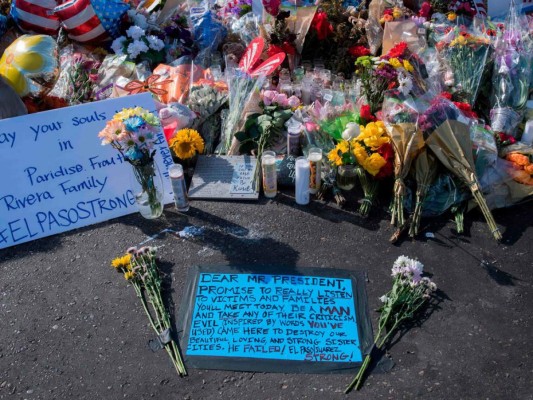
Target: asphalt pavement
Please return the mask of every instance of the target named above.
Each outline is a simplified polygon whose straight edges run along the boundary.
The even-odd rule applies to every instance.
[[[280,194],[273,201],[262,198],[257,202],[194,201],[188,213],[180,214],[168,205],[161,220],[147,221],[137,214],[0,250],[0,399],[254,399],[492,399],[533,399],[532,269],[533,203],[494,212],[495,218],[505,235],[502,244],[494,241],[479,211],[466,216],[466,235],[458,236],[447,216],[422,222],[423,235],[416,241],[403,239],[394,246],[387,241],[393,232],[385,211],[379,209],[367,220],[360,219],[349,202],[346,209],[314,200],[309,206],[297,206],[290,194]],[[377,323],[379,299],[391,287],[390,268],[399,254],[418,258],[439,287],[438,298],[417,323],[403,331],[384,356],[395,362],[391,371],[371,373],[360,392],[342,393],[353,375],[339,374],[314,375],[189,369],[188,377],[179,378],[163,351],[153,352],[146,343],[154,337],[132,288],[110,267],[110,260],[124,252],[128,247],[142,243],[158,246],[160,263],[177,316],[188,269],[196,265],[242,265],[273,264],[294,267],[337,268],[366,271],[368,278],[366,286],[373,325]],[[178,236],[185,229],[189,237]]]

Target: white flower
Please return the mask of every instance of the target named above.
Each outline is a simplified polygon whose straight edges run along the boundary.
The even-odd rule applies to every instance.
[[[156,36],[154,35],[150,35],[146,37],[148,41],[149,45],[150,48],[156,51],[158,51],[162,50],[165,46],[164,42]]]
[[[342,139],[348,141],[358,136],[360,132],[360,128],[358,124],[356,123],[351,122],[346,125],[345,129],[342,133]]]
[[[135,59],[140,53],[147,52],[149,49],[147,45],[142,41],[135,40],[135,41],[129,44],[127,49],[129,56],[133,59]]]
[[[144,15],[139,13],[134,10],[129,10],[128,13],[129,18],[133,21],[134,24],[142,29],[146,29],[148,26],[147,20],[145,16]]]
[[[129,28],[126,31],[127,36],[135,40],[141,39],[140,38],[145,35],[145,31],[141,28],[135,25],[134,25]]]
[[[398,76],[398,81],[399,85],[398,89],[402,94],[406,96],[410,93],[413,88],[413,82],[411,78],[408,75],[401,71],[399,71]]]
[[[125,41],[127,41],[126,37],[122,36],[120,36],[113,41],[111,45],[111,48],[115,54],[120,55],[124,54],[123,47]]]

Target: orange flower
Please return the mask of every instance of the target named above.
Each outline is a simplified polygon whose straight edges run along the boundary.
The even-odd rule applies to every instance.
[[[518,165],[522,166],[526,166],[530,164],[529,157],[519,153],[511,153],[507,155],[506,159]]]

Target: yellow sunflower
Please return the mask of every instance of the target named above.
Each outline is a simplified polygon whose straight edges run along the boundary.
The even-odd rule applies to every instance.
[[[183,160],[188,159],[194,156],[198,153],[202,153],[204,150],[204,142],[201,136],[196,130],[192,129],[183,129],[178,131],[174,137],[169,141],[169,146],[177,157]]]
[[[131,260],[131,254],[127,254],[121,257],[118,257],[112,260],[111,265],[116,269],[124,268],[127,269],[129,268]]]
[[[0,73],[21,97],[39,89],[32,79],[36,79],[43,84],[53,84],[58,74],[57,45],[53,38],[47,35],[23,35],[14,41],[5,51],[0,59]]]

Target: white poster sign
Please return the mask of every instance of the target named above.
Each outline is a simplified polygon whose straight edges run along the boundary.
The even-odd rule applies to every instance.
[[[150,94],[144,94],[97,102],[13,118],[0,121],[0,249],[126,215],[137,211],[131,185],[132,166],[110,145],[102,146],[98,134],[115,113],[125,108],[139,106],[154,112],[155,106]],[[155,157],[163,178],[165,195],[164,204],[172,203],[173,196],[167,169],[173,161],[163,133],[159,132],[157,136]]]

